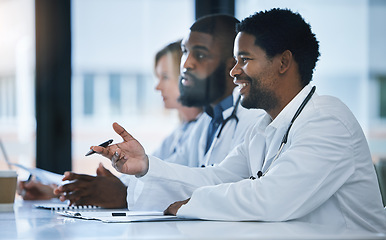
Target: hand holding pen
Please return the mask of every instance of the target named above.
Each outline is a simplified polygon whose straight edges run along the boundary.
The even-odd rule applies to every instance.
[[[23,200],[46,200],[51,199],[57,197],[53,192],[53,189],[58,186],[53,184],[49,185],[45,184],[43,184],[40,182],[32,179],[32,175],[31,174],[27,181],[20,181],[18,184],[17,193],[22,196]]]
[[[119,172],[131,175],[142,176],[147,173],[149,164],[147,156],[144,149],[140,143],[134,138],[121,126],[117,123],[114,123],[113,126],[114,131],[122,137],[123,142],[106,147],[98,146],[93,146],[91,149],[112,161],[112,166]]]
[[[111,139],[99,145],[100,146],[105,148],[110,145],[113,141],[113,139]],[[88,156],[93,154],[96,153],[91,147],[91,149],[88,153],[87,152],[85,156]]]

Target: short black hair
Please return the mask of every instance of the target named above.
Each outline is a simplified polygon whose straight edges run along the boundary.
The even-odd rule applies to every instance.
[[[219,42],[222,46],[224,57],[233,57],[233,48],[234,40],[236,36],[236,25],[241,22],[234,17],[230,15],[224,14],[211,14],[202,17],[196,20],[194,24],[190,27],[190,31],[195,32],[199,32],[208,34],[212,35],[215,39],[219,40]]]
[[[288,9],[281,9],[275,8],[270,10],[257,12],[241,21],[236,28],[237,32],[244,32],[253,35],[256,39],[255,44],[261,48],[266,52],[267,56],[271,58],[278,54],[280,54],[287,50],[291,51],[292,54],[299,67],[299,71],[301,78],[301,82],[303,86],[307,85],[312,79],[313,71],[320,55],[319,50],[319,43],[316,38],[314,33],[312,33],[310,25],[306,23],[299,13],[295,13]]]

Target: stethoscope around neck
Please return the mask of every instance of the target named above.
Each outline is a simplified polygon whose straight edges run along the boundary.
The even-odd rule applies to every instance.
[[[230,120],[235,119],[236,123],[236,125],[238,124],[239,120],[239,119],[236,114],[238,109],[238,107],[241,97],[241,95],[240,95],[237,100],[235,104],[235,106],[230,116],[225,119],[222,123],[219,131],[216,137],[219,138],[221,134],[224,127]]]
[[[297,117],[298,117],[304,108],[311,98],[314,93],[316,89],[316,86],[313,86],[311,90],[302,103],[299,107],[294,115],[286,132],[281,142],[279,149],[270,165],[267,170],[263,173],[262,171],[258,171],[257,175],[258,177],[259,178],[265,175],[270,169],[273,164],[276,160],[280,154],[284,146],[287,142],[289,133],[292,126]],[[250,179],[255,179],[255,177],[251,176]]]
[[[206,163],[200,166],[203,167],[204,167],[208,165],[210,159],[211,149],[213,148],[217,141],[215,140],[218,139],[219,139],[221,135],[223,129],[228,122],[233,119],[236,121],[236,125],[238,124],[239,120],[239,119],[236,114],[237,114],[237,112],[241,96],[239,96],[234,106],[234,108],[230,116],[223,120],[220,128],[217,134],[216,139],[213,140],[212,144],[206,154]]]

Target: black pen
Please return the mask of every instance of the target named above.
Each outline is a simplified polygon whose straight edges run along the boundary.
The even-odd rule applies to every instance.
[[[112,143],[113,141],[113,139],[111,139],[99,145],[100,146],[105,148],[106,147]],[[84,156],[88,156],[93,154],[96,152],[92,149]]]
[[[33,176],[34,175],[30,174],[27,180],[23,183],[23,187],[21,191],[20,195],[24,197],[26,193],[26,189],[25,189],[24,185],[28,183],[32,180]]]
[[[30,182],[32,179],[33,175],[31,173],[28,178],[25,182],[26,183]]]

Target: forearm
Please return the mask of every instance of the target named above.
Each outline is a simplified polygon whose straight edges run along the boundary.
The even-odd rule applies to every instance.
[[[300,218],[306,215],[320,206],[333,196],[347,181],[354,173],[353,150],[348,141],[339,141],[333,136],[350,139],[353,137],[341,128],[337,135],[338,128],[329,131],[323,130],[324,136],[312,132],[313,127],[308,129],[303,129],[304,134],[296,138],[290,139],[291,145],[286,146],[277,160],[273,164],[265,176],[254,180],[248,179],[229,184],[222,184],[215,186],[210,186],[197,189],[193,194],[189,202],[180,208],[178,215],[186,217],[192,217],[205,219],[246,221],[250,220],[263,221],[282,221]],[[252,150],[259,142],[256,136],[256,142],[251,145]],[[251,156],[251,162],[257,162],[256,156]]]
[[[202,186],[212,185],[221,183],[225,180],[220,178],[212,172],[223,172],[223,176],[233,176],[227,170],[215,169],[211,167],[205,168],[191,168],[175,164],[166,163],[163,161],[154,157],[149,157],[149,171],[144,177],[136,179],[131,178],[128,190],[127,202],[128,200],[129,209],[136,210],[155,210],[162,211],[166,209],[171,203],[189,198],[194,190]],[[234,174],[232,180],[236,180]]]

